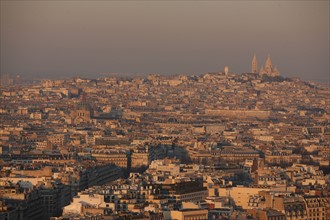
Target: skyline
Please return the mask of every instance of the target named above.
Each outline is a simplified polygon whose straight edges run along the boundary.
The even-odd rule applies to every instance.
[[[133,2],[79,1],[42,2],[36,1],[1,1],[1,73],[18,74],[25,78],[51,78],[58,77],[91,76],[104,72],[135,73],[149,74],[153,73],[164,74],[196,74],[223,71],[224,66],[228,66],[230,72],[241,73],[250,71],[252,58],[255,53],[260,65],[264,63],[269,52],[274,66],[278,67],[283,77],[298,76],[305,80],[329,81],[329,1],[297,1],[283,2],[278,1],[260,2],[256,1],[242,2],[213,1],[203,2],[162,2],[141,1]]]

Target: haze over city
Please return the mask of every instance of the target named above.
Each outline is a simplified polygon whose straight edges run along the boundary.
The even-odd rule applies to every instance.
[[[145,1],[1,1],[1,74],[19,74],[25,78],[58,78],[80,76],[99,77],[98,73],[107,72],[125,73],[194,74],[222,71],[224,66],[228,66],[230,72],[241,73],[250,71],[251,60],[255,52],[260,63],[264,63],[269,52],[275,66],[279,68],[284,77],[298,76],[305,80],[324,82],[329,80],[329,1],[237,1],[233,2],[227,1],[159,1],[153,2]]]
[[[329,1],[94,1],[90,0],[32,1],[1,0],[0,123],[0,220],[247,220],[330,220],[330,148]]]

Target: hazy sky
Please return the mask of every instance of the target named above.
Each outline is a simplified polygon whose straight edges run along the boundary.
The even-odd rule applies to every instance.
[[[285,77],[299,76],[307,80],[327,81],[329,77],[329,1],[201,1],[53,1],[1,1],[1,73],[21,74],[25,78],[29,77],[48,78],[79,76],[98,76],[101,72],[179,74],[183,73],[192,74],[220,71],[227,65],[232,72],[239,73],[251,71],[251,59],[255,52],[259,63],[263,65],[269,52],[274,63]]]

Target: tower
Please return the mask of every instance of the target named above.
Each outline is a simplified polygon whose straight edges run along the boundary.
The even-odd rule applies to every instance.
[[[252,73],[257,73],[258,71],[258,65],[256,55],[254,54],[252,61]]]
[[[267,73],[271,73],[273,71],[272,62],[269,54],[268,53],[268,57],[265,64],[265,69]]]
[[[228,66],[225,66],[224,71],[224,72],[227,77],[229,70]]]

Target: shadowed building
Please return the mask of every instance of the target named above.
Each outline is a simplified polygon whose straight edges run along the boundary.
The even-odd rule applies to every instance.
[[[90,122],[92,115],[92,111],[91,107],[88,102],[83,101],[83,102],[78,103],[76,108],[75,115],[75,123],[78,124],[85,122]]]

